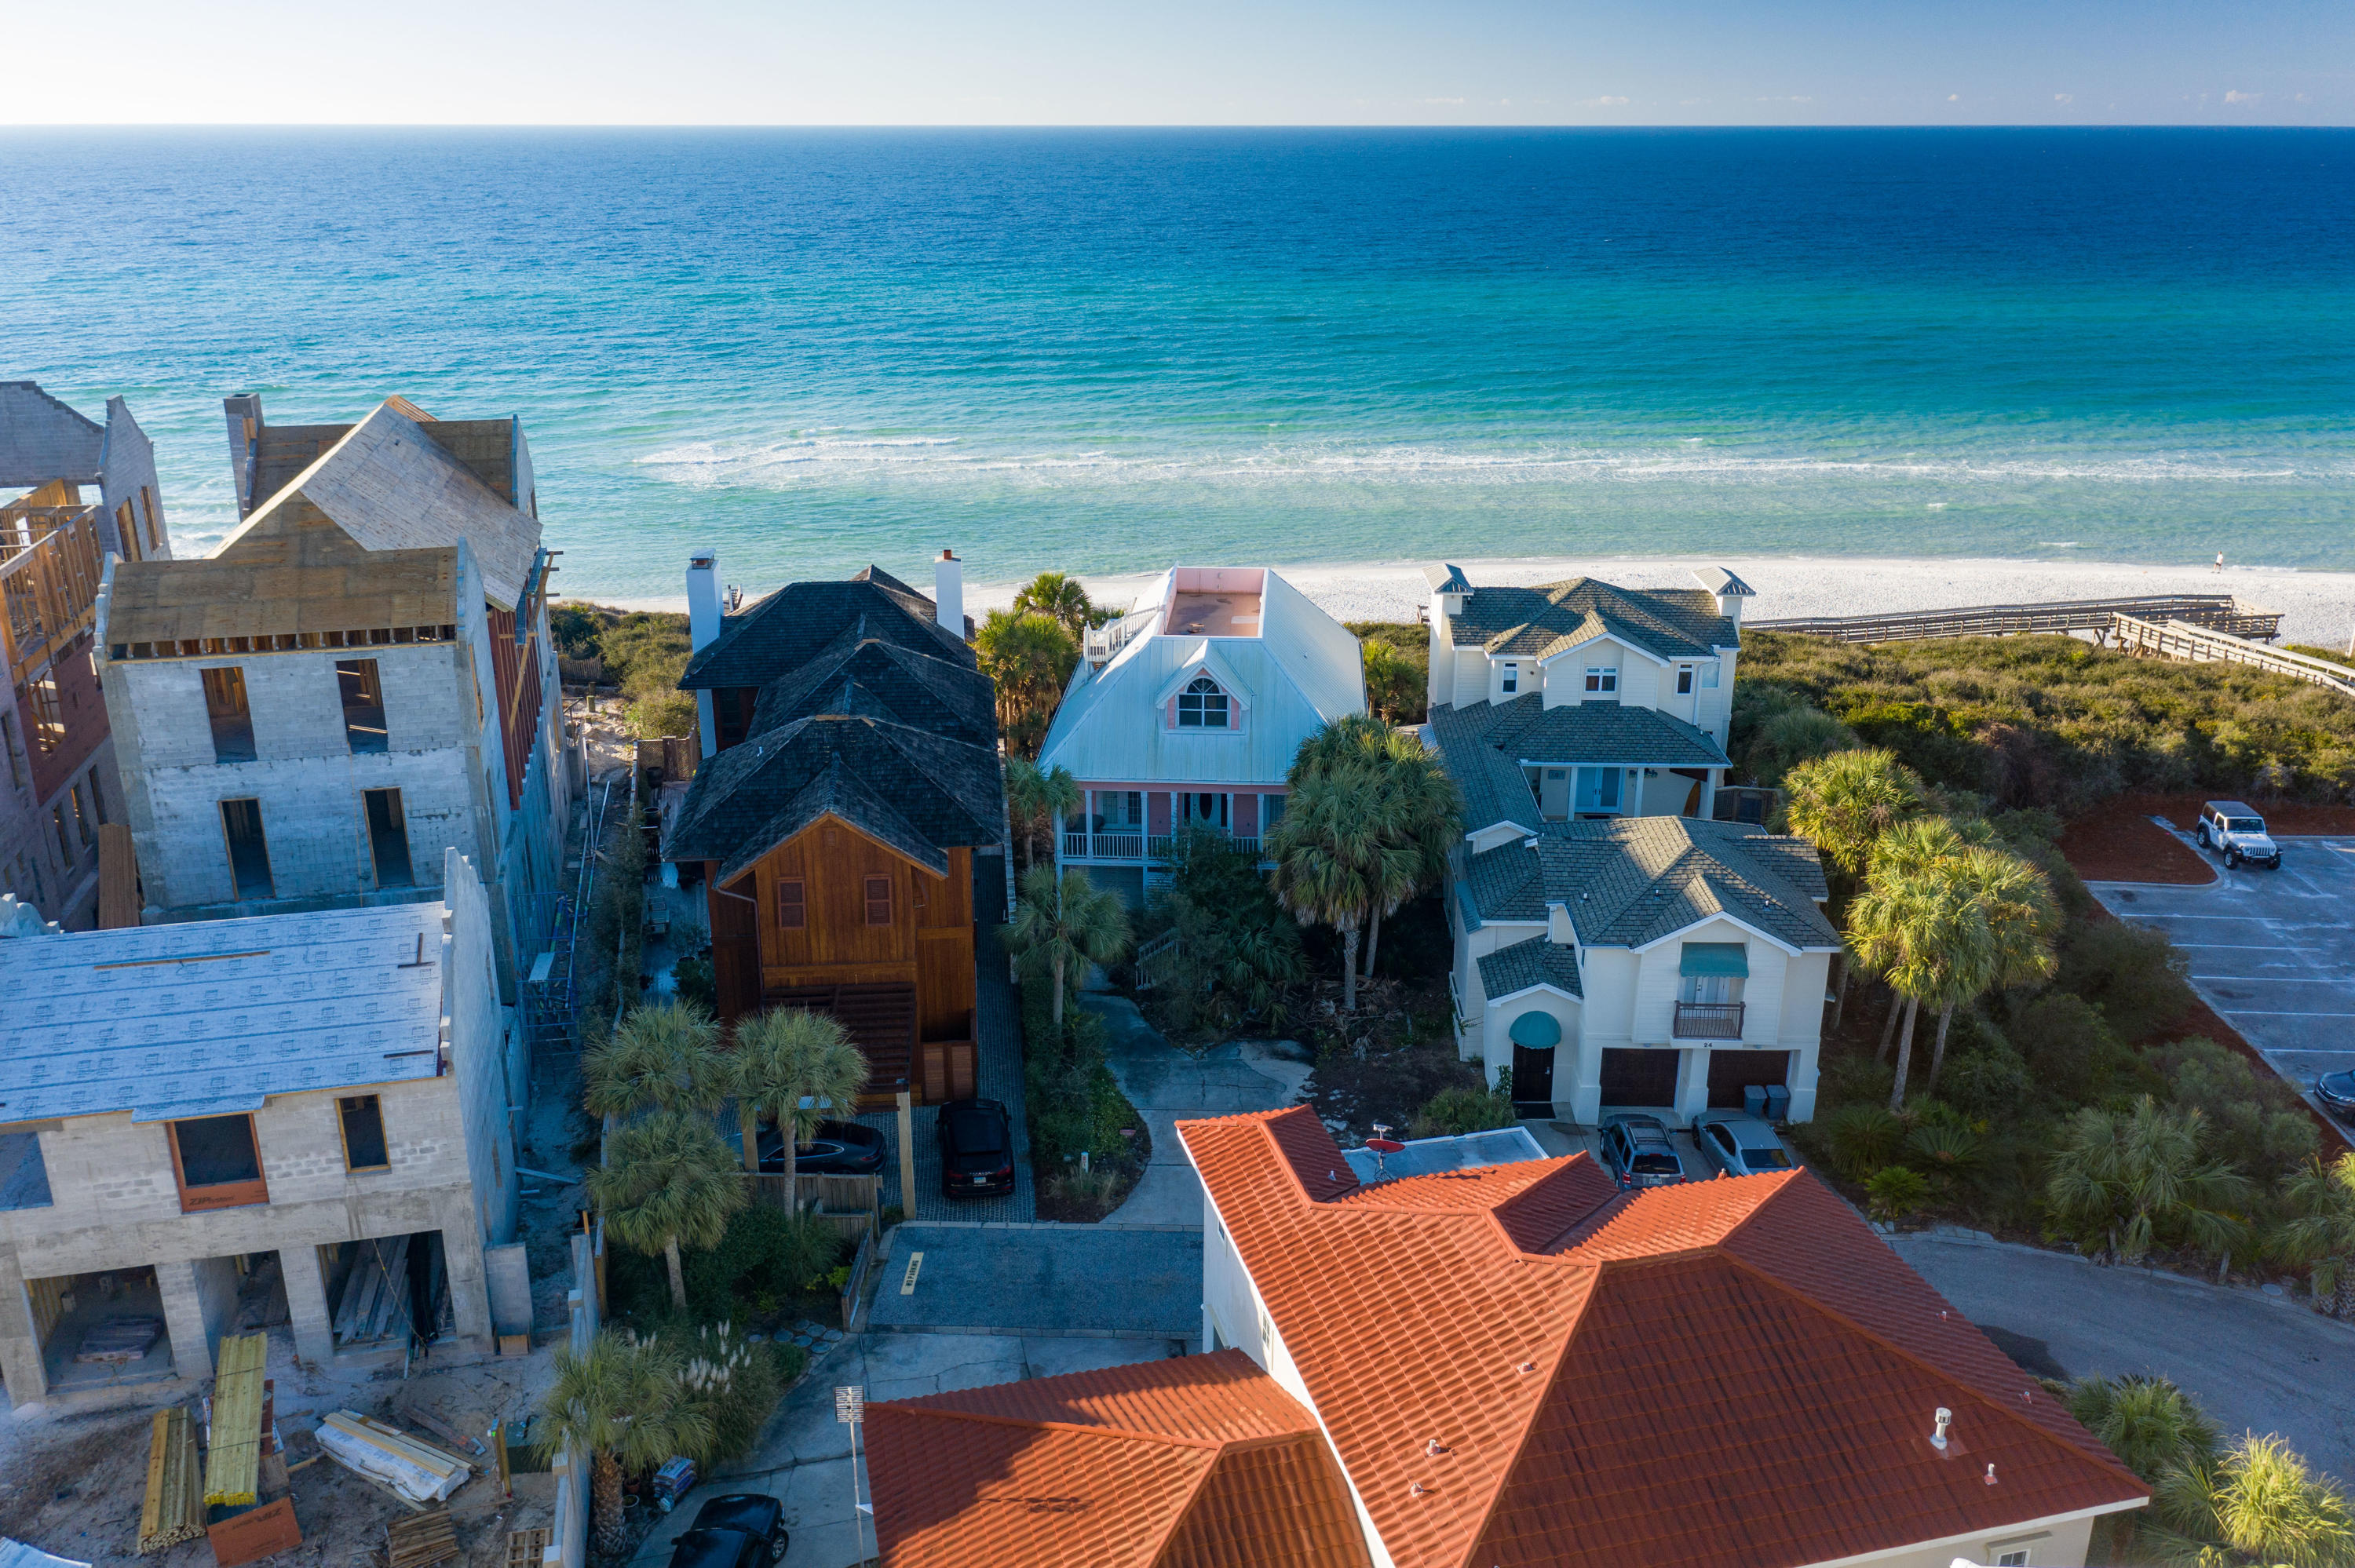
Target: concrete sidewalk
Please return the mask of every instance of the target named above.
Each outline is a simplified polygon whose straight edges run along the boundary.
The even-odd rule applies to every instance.
[[[870,1330],[996,1335],[1113,1337],[1191,1342],[1201,1334],[1202,1234],[1198,1228],[1157,1229],[1049,1224],[983,1224],[911,1223],[897,1227],[867,1321]]]
[[[1144,1020],[1133,1001],[1117,995],[1087,994],[1080,1003],[1105,1021],[1107,1062],[1122,1090],[1146,1120],[1154,1146],[1146,1171],[1128,1197],[1103,1224],[1111,1226],[1181,1225],[1199,1228],[1203,1222],[1203,1192],[1175,1131],[1176,1121],[1275,1108],[1293,1102],[1312,1068],[1313,1057],[1294,1042],[1227,1042],[1194,1057],[1178,1051]]]

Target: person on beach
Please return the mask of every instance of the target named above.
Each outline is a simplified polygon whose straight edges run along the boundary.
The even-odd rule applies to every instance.
[[[2225,558],[2223,553],[2220,552],[2216,556],[2213,569],[2215,573],[2220,573],[2224,569]]]

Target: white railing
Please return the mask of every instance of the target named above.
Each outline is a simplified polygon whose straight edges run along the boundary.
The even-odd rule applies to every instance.
[[[1102,665],[1116,656],[1128,641],[1144,630],[1152,617],[1129,615],[1103,624],[1087,629],[1083,641],[1083,655],[1092,665]]]
[[[2124,614],[2114,615],[2112,633],[2119,649],[2190,662],[2218,662],[2245,664],[2326,687],[2344,696],[2355,697],[2355,670],[2307,655],[2249,642],[2175,619],[2161,624]]]
[[[1066,831],[1063,836],[1063,853],[1070,859],[1140,861],[1145,857],[1145,838],[1141,832],[1079,832]]]

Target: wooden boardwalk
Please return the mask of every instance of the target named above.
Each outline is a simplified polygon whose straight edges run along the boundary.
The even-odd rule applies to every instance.
[[[2230,593],[2135,597],[1968,607],[1874,615],[1745,621],[1744,629],[1804,634],[1858,643],[2090,630],[2105,639],[2119,615],[2152,622],[2179,621],[2236,637],[2271,640],[2278,635],[2280,614],[2241,604]]]

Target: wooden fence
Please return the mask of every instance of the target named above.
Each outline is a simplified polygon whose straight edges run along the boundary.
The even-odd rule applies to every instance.
[[[746,1174],[754,1202],[787,1211],[796,1207],[822,1221],[846,1237],[865,1237],[879,1226],[879,1179],[871,1175],[798,1174],[792,1179],[793,1192],[788,1192],[788,1179],[781,1174]]]
[[[2160,623],[2124,614],[2115,615],[2113,633],[2121,651],[2193,662],[2219,662],[2248,665],[2326,687],[2344,696],[2355,698],[2355,670],[2293,652],[2263,646],[2179,620]]]
[[[879,1245],[881,1235],[879,1230],[869,1229],[861,1238],[840,1297],[840,1311],[842,1327],[847,1333],[851,1330],[867,1280],[881,1255]]]
[[[1745,623],[1745,629],[1795,633],[1859,643],[2032,633],[2064,633],[2088,630],[2105,639],[2120,616],[2153,621],[2179,621],[2238,637],[2270,640],[2278,635],[2280,614],[2243,605],[2229,594],[2137,597],[1970,607],[1877,615],[1753,620]]]

